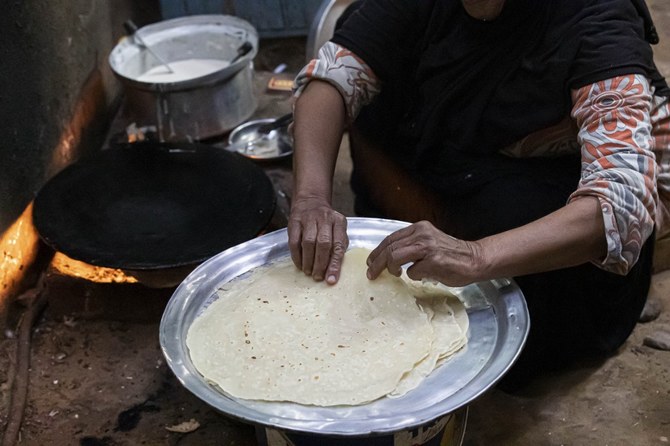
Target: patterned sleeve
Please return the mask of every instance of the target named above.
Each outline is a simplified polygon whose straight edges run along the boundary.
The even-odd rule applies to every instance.
[[[327,42],[320,50],[317,58],[312,60],[309,64],[302,69],[295,79],[294,95],[297,99],[308,83],[314,79],[325,81],[337,88],[344,100],[348,118],[350,122],[354,120],[363,106],[368,104],[380,92],[380,82],[369,66],[362,60],[349,50],[332,42]]]
[[[656,214],[656,238],[666,237],[670,232],[670,98],[661,96],[655,95],[651,115],[653,145],[658,167],[657,187],[659,198]]]
[[[613,78],[585,86],[572,92],[573,106],[572,115],[579,127],[578,139],[581,146],[582,162],[582,173],[578,188],[571,196],[569,201],[585,195],[599,198],[605,224],[608,253],[600,263],[596,263],[600,268],[623,275],[627,273],[637,260],[643,243],[653,231],[657,197],[656,181],[657,167],[653,150],[650,115],[652,104],[652,91],[648,81],[643,75],[628,75]]]

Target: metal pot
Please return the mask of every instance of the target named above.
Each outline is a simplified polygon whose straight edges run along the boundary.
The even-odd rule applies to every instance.
[[[258,50],[258,36],[254,27],[247,22],[234,16],[218,15],[198,15],[163,21],[143,27],[136,32],[139,39],[129,36],[121,40],[115,47],[109,57],[110,66],[125,88],[128,113],[138,126],[155,125],[160,141],[188,141],[205,139],[225,133],[251,117],[257,105],[253,87],[253,59]],[[152,52],[168,63],[192,59],[206,59],[233,62],[229,65],[214,72],[203,76],[170,82],[149,82],[139,78],[146,72],[162,64]],[[250,49],[237,59],[239,49],[245,46]],[[140,42],[151,48],[149,52]]]

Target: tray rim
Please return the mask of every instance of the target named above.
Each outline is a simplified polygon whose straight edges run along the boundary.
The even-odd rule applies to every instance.
[[[219,287],[230,279],[221,280],[215,284],[208,283],[207,271],[219,262],[237,256],[248,260],[261,255],[285,250],[288,256],[287,239],[286,227],[222,251],[202,264],[186,277],[174,292],[165,309],[160,324],[160,345],[169,367],[183,386],[202,401],[221,413],[244,422],[289,431],[321,435],[355,437],[386,434],[417,427],[464,407],[490,389],[514,363],[520,354],[526,341],[530,325],[528,310],[521,291],[513,280],[507,279],[503,288],[491,281],[470,285],[500,293],[492,304],[497,330],[496,336],[500,331],[500,323],[508,327],[505,308],[511,303],[515,310],[514,315],[515,333],[507,338],[512,344],[504,359],[497,358],[493,360],[495,367],[484,368],[463,387],[438,404],[419,411],[405,414],[402,419],[391,422],[387,419],[369,420],[326,419],[322,420],[288,419],[272,416],[250,407],[265,403],[234,398],[217,391],[198,374],[190,372],[183,361],[190,361],[185,343],[179,334],[175,338],[175,333],[179,327],[178,320],[189,308],[189,303],[203,285],[211,286],[208,297],[198,304],[198,313]],[[380,230],[390,233],[411,223],[375,218],[347,217],[350,247],[360,246],[358,238],[375,233],[379,235]],[[236,277],[265,262],[249,266],[246,270],[234,275]],[[301,407],[294,403],[272,403]],[[500,348],[499,342],[496,338],[496,351]],[[368,405],[352,406],[353,410]],[[454,400],[447,405],[446,400]],[[314,406],[304,406],[312,410]]]

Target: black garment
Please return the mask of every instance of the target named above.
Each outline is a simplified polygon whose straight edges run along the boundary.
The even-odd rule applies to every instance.
[[[526,384],[533,378],[547,371],[560,369],[573,364],[577,360],[589,358],[604,358],[616,352],[629,336],[634,328],[645,304],[650,284],[653,257],[654,239],[653,233],[643,247],[638,261],[625,277],[606,272],[590,264],[549,272],[514,278],[525,296],[531,319],[531,327],[529,336],[521,356],[499,384],[503,390],[515,390]]]
[[[605,356],[615,352],[631,333],[646,301],[651,278],[654,237],[653,233],[642,250],[638,261],[626,277],[605,271],[589,263],[575,267],[514,278],[524,294],[530,312],[531,328],[527,343],[518,361],[502,381],[502,388],[512,390],[521,386],[538,374],[569,365],[579,359]],[[514,171],[510,165],[508,175],[501,175],[475,191],[460,197],[444,196],[444,206],[461,227],[457,230],[463,238],[477,239],[526,224],[562,207],[579,179],[579,158],[575,156],[552,160],[536,160],[535,166],[520,162]]]
[[[361,113],[360,121],[368,136],[391,142],[405,141],[393,156],[423,178],[428,186],[441,190],[453,189],[453,184],[442,182],[453,174],[452,165],[472,164],[482,170],[482,178],[497,169],[500,159],[491,160],[488,156],[534,132],[555,125],[569,114],[571,107],[570,90],[600,80],[624,74],[643,74],[651,78],[658,92],[668,95],[670,91],[654,65],[652,51],[645,37],[645,22],[633,5],[643,0],[507,0],[500,16],[494,21],[484,22],[471,18],[458,0],[364,0],[335,33],[333,41],[350,49],[368,63],[383,82],[382,92],[375,102]]]
[[[646,301],[651,279],[654,236],[653,233],[643,247],[638,261],[626,277],[605,271],[589,263],[575,267],[514,278],[524,294],[530,313],[531,327],[527,343],[519,359],[501,383],[503,389],[513,390],[525,384],[538,374],[570,365],[579,359],[601,357],[614,353],[630,335]],[[565,158],[551,169],[549,165],[529,170],[523,165],[516,174],[498,178],[474,193],[456,200],[445,197],[445,207],[456,216],[472,238],[478,238],[523,225],[563,206],[577,181],[579,168],[578,159]]]
[[[568,366],[579,360],[589,358],[602,358],[615,352],[631,334],[646,300],[651,280],[654,236],[653,233],[643,247],[637,262],[625,277],[605,271],[589,263],[574,267],[513,278],[521,289],[528,306],[531,324],[528,340],[520,357],[500,383],[502,390],[513,391],[522,387],[539,374]],[[579,156],[556,159],[510,160],[504,172],[477,188],[458,195],[442,194],[442,203],[449,227],[439,227],[443,231],[463,239],[478,239],[529,223],[562,207],[577,184],[580,170]],[[364,190],[354,181],[357,215],[381,218],[392,217],[377,209]]]
[[[354,126],[418,179],[441,195],[450,228],[440,228],[457,237],[472,240],[518,227],[560,209],[577,186],[581,169],[579,155],[550,159],[514,159],[497,154],[500,149],[536,131],[550,127],[568,116],[571,107],[570,90],[593,82],[625,74],[643,74],[651,78],[658,94],[668,95],[670,91],[654,65],[650,48],[644,37],[654,27],[638,13],[644,0],[507,0],[500,18],[484,24],[469,17],[458,0],[363,0],[350,12],[332,39],[362,57],[383,81],[382,93],[372,105],[365,108]],[[542,371],[564,366],[580,358],[606,355],[616,351],[630,334],[645,303],[651,277],[654,235],[643,246],[639,260],[626,277],[610,273],[590,264],[515,278],[527,301],[531,317],[531,332],[524,352],[502,383],[505,388],[515,388]],[[357,210],[383,217],[356,182],[360,167],[355,165],[352,185],[357,195]]]

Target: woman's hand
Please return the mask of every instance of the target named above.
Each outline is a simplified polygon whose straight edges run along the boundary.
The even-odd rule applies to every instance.
[[[313,197],[295,199],[292,206],[288,224],[289,246],[293,263],[306,274],[312,276],[315,280],[320,281],[325,279],[327,283],[333,284],[338,281],[344,255],[349,243],[346,218],[340,213],[334,210],[326,200]]]
[[[368,278],[372,280],[378,277],[385,268],[394,276],[400,276],[402,264],[413,263],[407,271],[409,278],[416,280],[427,278],[437,280],[449,286],[464,286],[480,279],[480,275],[484,264],[480,245],[476,242],[463,241],[452,237],[440,231],[428,222],[422,221],[397,231],[385,238],[378,247],[373,250],[368,259]]]

